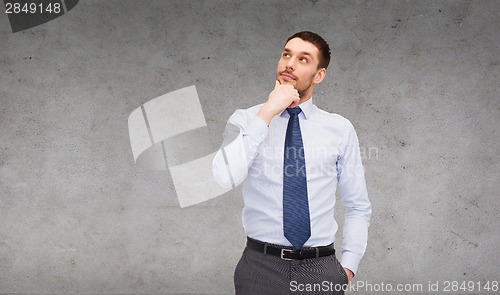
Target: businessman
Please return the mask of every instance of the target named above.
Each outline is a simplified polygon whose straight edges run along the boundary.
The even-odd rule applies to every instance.
[[[316,33],[305,31],[290,36],[285,44],[278,62],[275,85],[266,102],[248,109],[236,111],[229,119],[223,135],[223,144],[213,160],[214,179],[222,186],[233,187],[244,181],[243,189],[244,207],[242,213],[242,220],[248,243],[234,273],[235,294],[344,294],[344,289],[358,270],[358,266],[366,248],[371,207],[367,192],[357,136],[352,124],[340,115],[326,112],[315,106],[312,97],[315,86],[324,80],[330,60],[330,48],[326,41]],[[334,218],[335,192],[339,184],[341,201],[345,209],[341,263],[336,257],[333,243],[338,226]]]

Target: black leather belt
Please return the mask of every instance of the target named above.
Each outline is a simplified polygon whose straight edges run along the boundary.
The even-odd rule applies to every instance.
[[[305,248],[307,249],[295,250],[290,247],[279,246],[270,244],[263,242],[247,237],[247,248],[263,253],[279,257],[285,260],[299,260],[311,258],[316,258],[335,254],[334,244],[333,243],[327,246],[315,247]]]

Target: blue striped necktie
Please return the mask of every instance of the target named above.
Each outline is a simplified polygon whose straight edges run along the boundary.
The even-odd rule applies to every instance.
[[[305,161],[304,151],[298,115],[301,111],[299,107],[286,109],[290,115],[286,132],[283,175],[283,227],[285,236],[295,249],[299,250],[309,238],[311,234],[308,200]]]

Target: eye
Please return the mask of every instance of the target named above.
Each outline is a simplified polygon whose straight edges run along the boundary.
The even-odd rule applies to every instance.
[[[282,55],[284,57],[288,57],[286,58],[290,57],[290,54],[288,52],[284,52]]]
[[[300,58],[300,61],[304,63],[307,63],[308,61],[308,59],[304,57]]]

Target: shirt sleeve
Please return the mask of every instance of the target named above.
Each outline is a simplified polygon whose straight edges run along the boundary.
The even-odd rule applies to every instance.
[[[213,175],[216,182],[223,187],[228,188],[233,188],[241,183],[247,177],[249,168],[256,156],[260,144],[268,134],[268,128],[264,120],[254,114],[249,114],[247,110],[237,110],[229,119],[226,125],[223,135],[223,142],[213,161]]]
[[[338,177],[341,200],[345,208],[345,215],[343,231],[342,257],[341,264],[345,267],[356,273],[361,259],[367,247],[368,230],[371,213],[371,205],[368,196],[364,174],[358,139],[353,126],[349,123],[346,131],[344,152],[337,162],[338,168]]]

